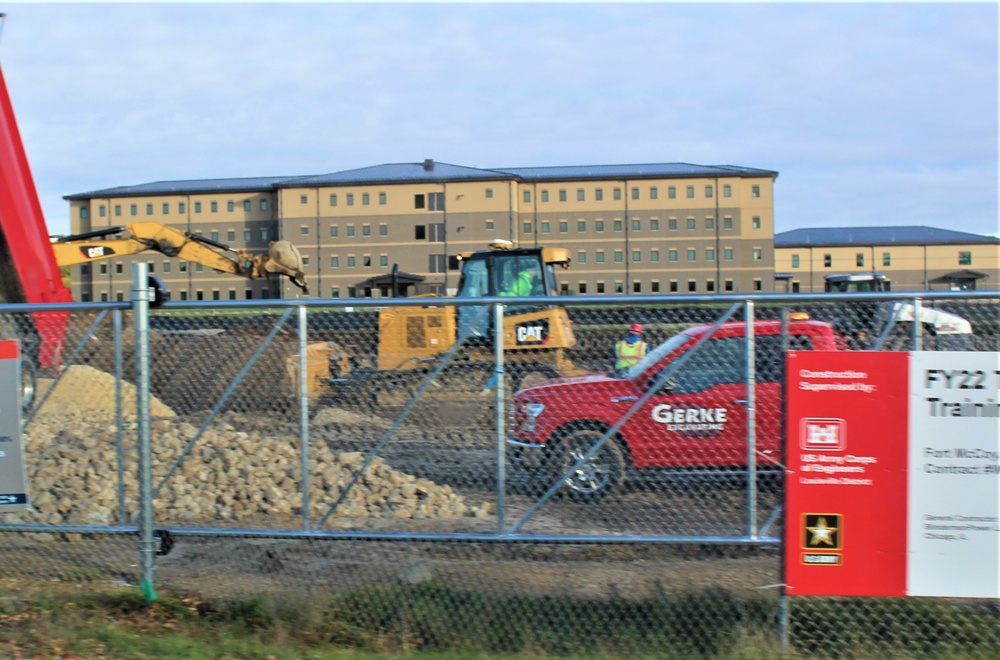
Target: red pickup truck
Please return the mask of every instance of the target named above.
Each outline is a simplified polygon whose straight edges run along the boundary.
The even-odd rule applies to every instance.
[[[572,500],[594,501],[620,488],[630,470],[658,469],[743,468],[748,465],[746,361],[746,324],[740,322],[724,323],[668,376],[664,370],[691,350],[712,326],[696,326],[681,332],[649,352],[641,362],[621,371],[547,380],[517,392],[514,397],[514,432],[508,443],[510,459],[553,485],[664,376],[668,377],[589,460],[565,477],[564,491]],[[781,425],[785,350],[838,350],[842,344],[829,324],[807,320],[792,320],[783,329],[780,321],[762,320],[754,323],[756,383],[755,394],[756,444],[759,466],[775,467],[781,462]]]

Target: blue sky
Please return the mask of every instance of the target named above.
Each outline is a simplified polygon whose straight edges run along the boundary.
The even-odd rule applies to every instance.
[[[68,205],[63,195],[122,185],[177,179],[319,174],[385,163],[434,160],[477,168],[670,162],[740,165],[779,171],[775,192],[776,230],[831,226],[927,225],[985,234],[998,234],[998,3],[599,3],[289,4],[231,3],[57,4],[5,2],[0,59],[51,233],[68,232]]]

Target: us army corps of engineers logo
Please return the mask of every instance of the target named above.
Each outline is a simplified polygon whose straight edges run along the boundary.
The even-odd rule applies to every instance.
[[[801,547],[804,551],[801,556],[802,564],[817,565],[838,566],[843,564],[843,514],[823,513],[802,513]]]

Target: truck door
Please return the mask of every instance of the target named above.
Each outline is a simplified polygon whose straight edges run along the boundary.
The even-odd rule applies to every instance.
[[[635,467],[699,467],[746,464],[746,348],[744,337],[711,339],[698,348],[672,377],[669,383],[653,394],[647,403],[626,422],[622,429],[629,442]],[[655,366],[650,382],[656,382],[656,376],[670,365],[661,363]]]

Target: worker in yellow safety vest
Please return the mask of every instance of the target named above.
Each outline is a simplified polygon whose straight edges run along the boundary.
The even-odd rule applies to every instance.
[[[648,345],[641,338],[643,331],[642,325],[635,323],[630,326],[630,330],[627,336],[622,340],[616,343],[614,349],[614,369],[617,370],[626,368],[639,362],[648,353]]]
[[[531,270],[525,269],[520,271],[514,281],[510,283],[509,287],[505,290],[500,292],[499,295],[505,297],[524,297],[532,295],[533,285],[533,279]]]

